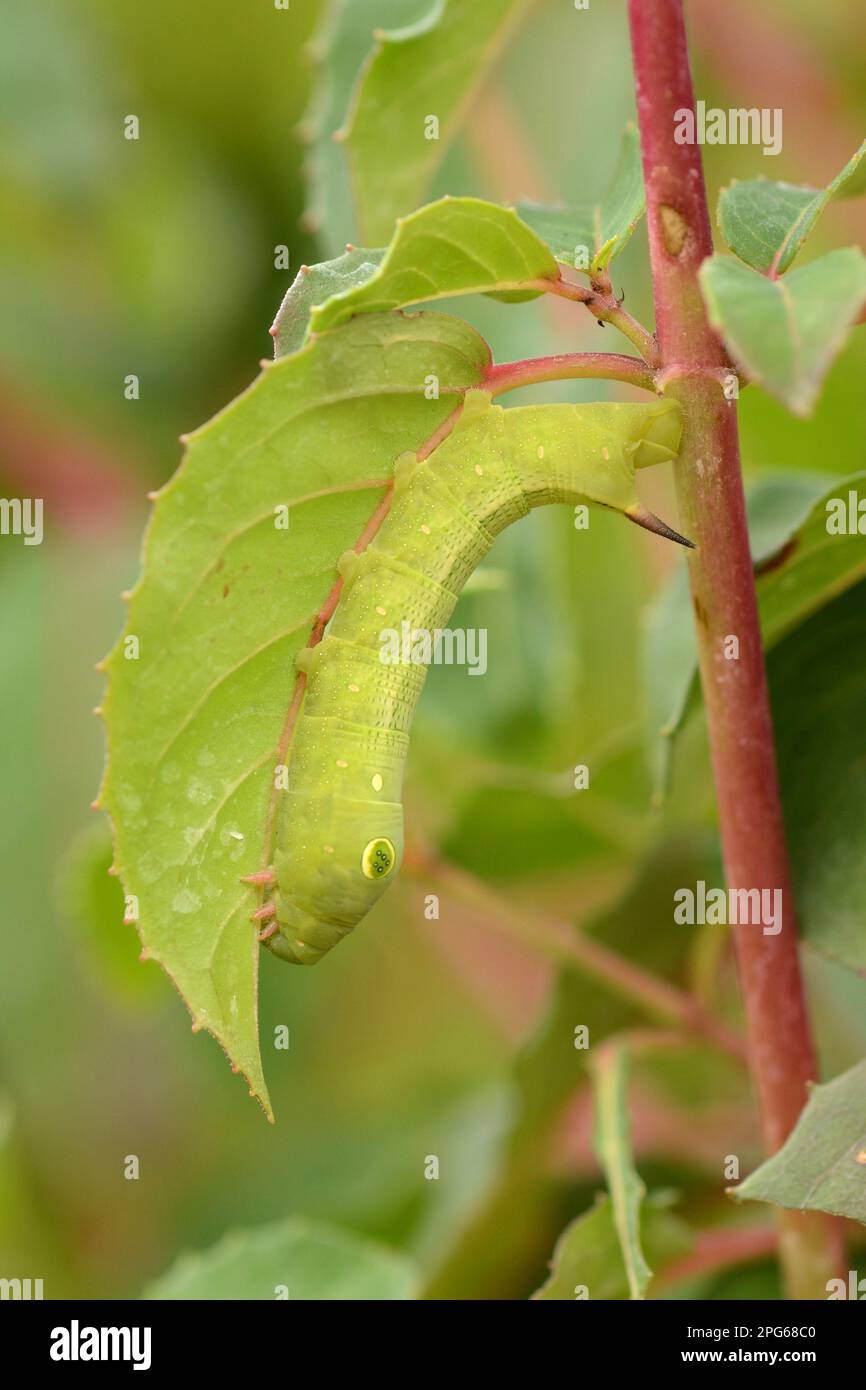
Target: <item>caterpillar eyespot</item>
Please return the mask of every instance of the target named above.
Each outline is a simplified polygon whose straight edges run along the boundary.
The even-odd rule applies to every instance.
[[[370,879],[380,879],[385,877],[393,870],[397,857],[395,847],[388,838],[378,838],[370,841],[365,848],[361,858],[361,868],[366,877]]]
[[[430,631],[444,627],[470,574],[487,554],[497,533],[535,507],[551,503],[597,502],[666,537],[690,544],[640,506],[634,487],[635,469],[674,458],[681,435],[680,407],[672,399],[648,405],[606,403],[501,409],[482,391],[470,391],[452,433],[423,461],[401,454],[390,509],[374,539],[362,553],[346,552],[337,565],[343,581],[339,602],[321,643],[299,655],[297,669],[306,673],[306,687],[289,754],[289,786],[278,795],[272,902],[278,930],[262,944],[293,964],[314,964],[364,918],[400,867],[403,843],[402,780],[412,718],[426,675],[425,665],[388,663],[380,659],[381,625]]]

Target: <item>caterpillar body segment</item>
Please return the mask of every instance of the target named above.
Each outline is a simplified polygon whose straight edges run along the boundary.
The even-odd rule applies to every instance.
[[[387,633],[433,632],[446,626],[465,583],[501,530],[541,504],[594,502],[620,511],[631,520],[683,540],[639,504],[634,486],[635,469],[675,457],[681,433],[679,405],[669,400],[650,405],[606,404],[501,409],[482,391],[471,391],[452,434],[423,462],[407,455],[398,460],[392,505],[378,533],[360,556],[353,552],[342,559],[343,591],[322,643],[298,657],[308,681],[290,752],[288,789],[278,794],[272,900],[278,929],[263,943],[282,959],[313,965],[367,914],[399,869],[403,851],[402,781],[412,719],[426,675],[431,648],[394,661],[383,643]]]

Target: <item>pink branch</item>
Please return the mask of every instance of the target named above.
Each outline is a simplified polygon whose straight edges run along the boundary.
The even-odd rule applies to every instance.
[[[777,779],[773,734],[741,479],[735,405],[724,398],[717,378],[726,356],[706,317],[696,272],[713,248],[699,146],[675,142],[676,112],[695,108],[681,0],[629,0],[658,339],[663,364],[690,364],[668,381],[667,392],[683,404],[686,426],[675,475],[683,529],[698,542],[690,557],[690,576],[705,708],[711,747],[727,881],[731,888],[764,889],[780,893],[784,917],[778,934],[766,935],[760,923],[735,926],[734,939],[748,1023],[751,1060],[767,1150],[780,1148],[796,1122],[818,1071],[799,964],[796,922]],[[824,1217],[788,1213],[781,1217],[784,1233],[780,1247],[790,1287],[798,1296],[822,1297],[838,1253]],[[729,635],[738,638],[739,657],[726,660],[724,645]]]
[[[627,355],[596,353],[574,353],[557,355],[494,365],[488,368],[482,386],[497,395],[519,387],[548,381],[583,378],[614,379],[650,392],[655,390],[653,372],[644,361]]]

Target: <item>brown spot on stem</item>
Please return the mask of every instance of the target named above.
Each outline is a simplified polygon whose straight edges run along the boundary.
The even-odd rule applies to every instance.
[[[688,232],[688,223],[678,210],[668,204],[660,204],[659,211],[663,239],[668,253],[677,258],[681,253],[685,244]]]

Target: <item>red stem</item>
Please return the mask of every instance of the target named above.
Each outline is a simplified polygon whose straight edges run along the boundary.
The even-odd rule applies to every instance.
[[[723,855],[729,887],[781,890],[784,922],[778,935],[765,935],[760,924],[734,927],[734,938],[749,1030],[750,1052],[767,1150],[774,1151],[787,1139],[818,1072],[799,964],[796,924],[777,779],[773,735],[741,479],[735,404],[725,401],[717,377],[726,357],[706,318],[696,273],[713,248],[699,146],[675,143],[675,111],[694,105],[681,0],[628,0],[641,137],[658,339],[662,364],[689,364],[670,374],[667,390],[684,406],[685,430],[676,475],[682,525],[699,547],[689,559],[700,667],[717,794]],[[824,1285],[834,1271],[835,1249],[824,1217],[785,1213],[781,1252],[791,1290],[801,1296],[826,1297]],[[723,642],[731,634],[739,639],[739,659],[726,660]]]
[[[614,379],[648,391],[655,391],[653,372],[644,361],[627,355],[598,353],[563,354],[494,365],[488,368],[482,385],[495,396],[519,387],[548,381],[581,378]]]

